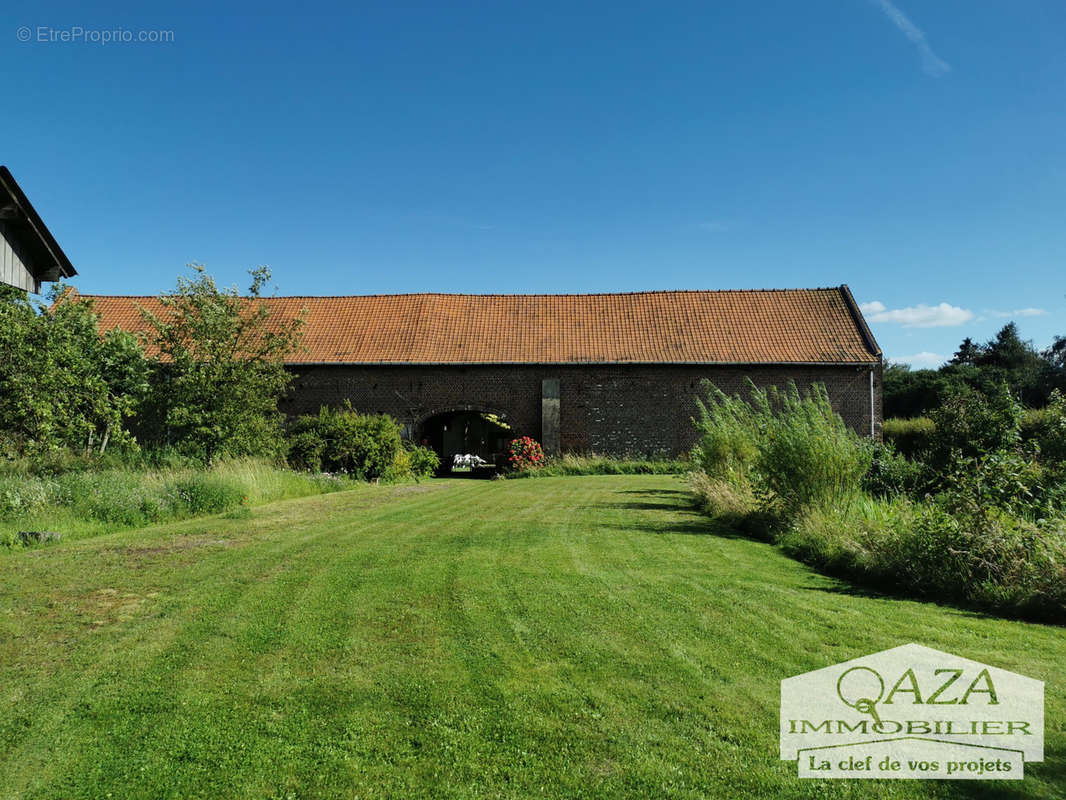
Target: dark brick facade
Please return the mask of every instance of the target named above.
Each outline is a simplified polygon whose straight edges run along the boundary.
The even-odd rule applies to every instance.
[[[708,379],[729,394],[741,391],[748,376],[759,386],[782,385],[793,379],[801,389],[815,382],[825,383],[834,407],[851,427],[866,435],[870,430],[870,367],[839,366],[701,366],[660,364],[656,365],[551,365],[391,366],[293,365],[296,376],[290,398],[281,406],[289,414],[314,413],[323,405],[340,405],[347,399],[359,411],[391,414],[405,424],[410,436],[418,438],[422,424],[433,415],[460,410],[475,410],[498,414],[510,424],[515,433],[541,438],[543,379],[560,380],[561,449],[565,452],[592,452],[615,455],[674,455],[688,450],[696,441],[691,419],[697,412],[695,402],[701,380]],[[874,366],[874,423],[878,437],[882,418],[881,366]]]

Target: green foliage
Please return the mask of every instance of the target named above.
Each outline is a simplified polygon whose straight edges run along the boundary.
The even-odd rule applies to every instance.
[[[1062,623],[1066,620],[1066,584],[1062,580],[1062,565],[1066,559],[1066,536],[1061,528],[1043,527],[1007,514],[970,513],[945,501],[914,503],[900,498],[876,501],[866,498],[850,503],[847,507],[831,506],[809,510],[795,520],[778,542],[791,555],[825,571],[899,593],[967,604],[1008,614]]]
[[[1001,384],[997,391],[988,396],[966,387],[952,394],[931,415],[934,431],[927,450],[923,457],[927,467],[928,485],[935,489],[943,486],[945,479],[962,470],[968,469],[972,460],[985,458],[990,455],[1017,451],[1020,447],[1022,408],[1005,384]]]
[[[297,422],[297,431],[290,435],[288,443],[287,463],[291,468],[308,471],[321,471],[323,467],[323,461],[327,443],[317,429],[311,427],[308,421],[302,420]]]
[[[353,410],[349,402],[341,409],[321,408],[318,415],[301,415],[293,426],[289,454],[291,463],[307,470],[345,473],[360,480],[378,480],[382,478],[398,477],[396,463],[403,451],[402,428],[396,420],[386,415],[363,415]],[[408,464],[407,474],[413,469],[413,459]],[[420,460],[425,461],[426,456],[419,456]]]
[[[920,462],[909,459],[897,451],[890,441],[874,444],[872,451],[872,461],[869,469],[863,479],[863,488],[872,495],[879,497],[899,495],[909,495],[915,492],[921,484],[923,473],[923,466]]]
[[[411,474],[416,478],[430,477],[440,468],[440,459],[437,453],[431,448],[418,445],[405,444],[406,449],[409,454]]]
[[[405,441],[400,449],[396,452],[393,462],[380,479],[387,481],[400,481],[412,478],[417,481],[423,478],[432,476],[440,466],[440,460],[436,452],[429,448],[414,445]]]
[[[1023,438],[1027,432],[1030,438],[1037,443],[1041,462],[1061,469],[1066,463],[1066,395],[1055,389],[1050,398],[1047,407],[1038,412],[1027,414],[1028,431],[1023,429]]]
[[[220,290],[201,265],[193,264],[194,277],[178,279],[177,289],[161,296],[163,311],[159,314],[144,313],[150,327],[149,342],[160,354],[161,364],[153,389],[154,437],[161,442],[170,442],[182,452],[209,462],[221,456],[259,455],[271,457],[282,453],[283,445],[277,402],[293,379],[284,366],[285,357],[297,349],[302,333],[303,318],[285,319],[273,315],[261,295],[271,275],[265,266],[253,270],[247,297],[241,297],[236,287]]]
[[[0,424],[0,456],[11,458],[24,454],[41,455],[63,448],[86,452],[105,452],[108,446],[127,446],[133,442],[122,425],[138,406],[147,388],[148,365],[135,338],[116,330],[99,337],[96,318],[90,301],[78,299],[63,286],[56,286],[51,307],[30,303],[27,294],[4,286],[0,291]]]
[[[169,489],[186,512],[193,516],[217,513],[238,507],[247,501],[244,488],[239,482],[222,476],[207,474],[198,474],[175,482]]]
[[[885,441],[893,446],[897,452],[909,458],[917,458],[930,447],[935,430],[935,423],[929,417],[916,417],[912,418],[893,418],[885,420],[882,427],[882,434]]]
[[[937,370],[929,369],[911,370],[907,364],[890,363],[883,370],[883,393],[884,413],[887,418],[897,417],[908,418],[923,416],[940,404],[941,400],[959,383],[959,375],[957,370],[950,373],[945,369]]]
[[[824,386],[816,383],[809,393],[801,395],[793,382],[779,393],[775,387],[763,396],[755,391],[755,403],[768,423],[765,434],[760,438],[756,470],[761,487],[791,510],[851,496],[858,490],[871,462],[871,450],[869,444],[848,427],[832,408]]]

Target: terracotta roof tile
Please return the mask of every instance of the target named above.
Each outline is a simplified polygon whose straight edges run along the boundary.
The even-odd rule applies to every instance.
[[[327,297],[278,297],[265,300],[275,313],[287,318],[306,312],[304,350],[290,357],[292,363],[784,363],[872,363],[881,355],[846,287],[824,289],[695,291],[669,291],[620,294],[560,295],[475,295],[425,294]],[[136,332],[145,328],[139,309],[161,310],[155,297],[81,296],[94,302],[102,331],[117,327]]]

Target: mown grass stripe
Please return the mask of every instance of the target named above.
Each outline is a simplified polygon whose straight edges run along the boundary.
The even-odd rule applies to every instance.
[[[1061,629],[1001,620],[929,604],[867,596],[810,571],[767,546],[711,528],[689,509],[682,482],[670,476],[607,476],[500,482],[446,481],[415,487],[372,487],[262,506],[240,520],[214,517],[5,556],[10,578],[0,583],[0,695],[9,713],[0,718],[0,798],[163,797],[677,797],[991,797],[1000,789],[977,784],[800,782],[792,765],[777,760],[777,703],[780,678],[907,641],[917,641],[1047,680],[1048,761],[1025,768],[1030,777],[1009,787],[1013,797],[1061,797],[1066,771],[1066,696],[1058,676],[1066,651]],[[126,594],[141,601],[120,612]]]

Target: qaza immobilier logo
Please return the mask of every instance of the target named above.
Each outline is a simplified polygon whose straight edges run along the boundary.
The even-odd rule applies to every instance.
[[[894,778],[1022,780],[1025,761],[1043,761],[1044,683],[1038,680],[912,643],[785,679],[781,683],[780,732],[780,758],[796,761],[800,778]]]

